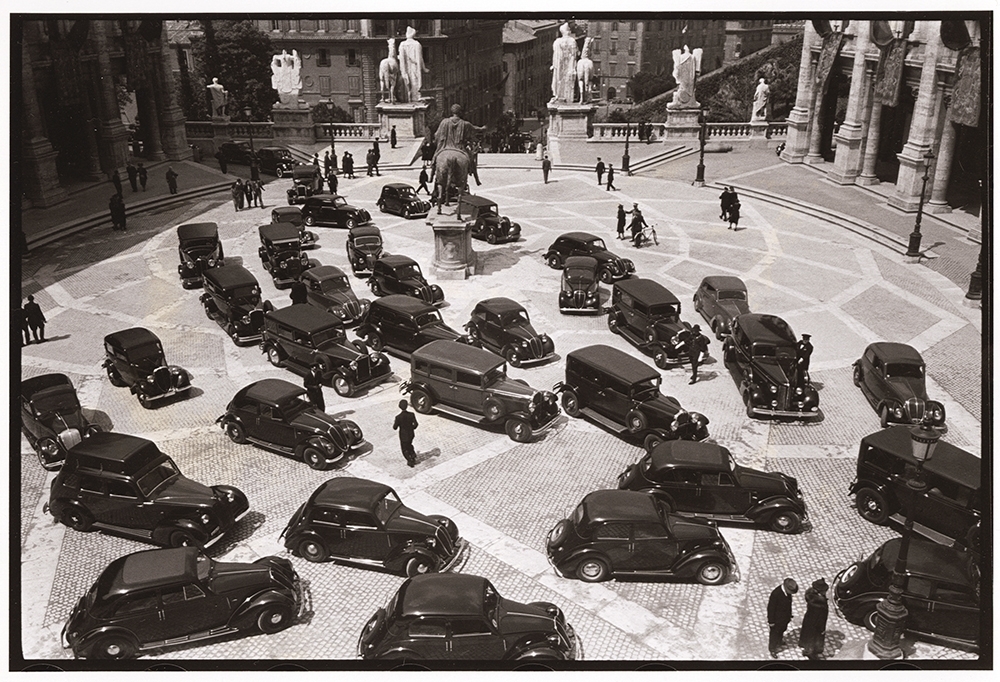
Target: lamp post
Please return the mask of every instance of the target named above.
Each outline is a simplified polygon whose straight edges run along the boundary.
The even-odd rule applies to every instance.
[[[628,175],[632,175],[630,168],[630,162],[629,149],[631,128],[629,121],[626,124],[626,135],[624,152],[621,163],[621,170]]]
[[[877,657],[885,660],[903,657],[899,644],[908,614],[902,600],[906,579],[907,558],[911,539],[917,501],[926,488],[926,483],[922,480],[923,465],[932,458],[934,449],[941,436],[925,419],[925,402],[918,398],[910,398],[903,407],[910,421],[919,424],[910,430],[912,455],[916,465],[913,475],[906,480],[909,496],[906,519],[887,599],[880,602],[876,611],[876,629],[868,646],[868,650]]]
[[[922,217],[926,185],[928,181],[931,162],[934,158],[933,151],[929,148],[923,156],[925,163],[925,170],[922,181],[922,186],[914,230],[910,235],[908,249],[905,255],[908,257],[920,257],[920,252],[921,236],[920,229]]]
[[[705,172],[704,157],[707,133],[707,124],[705,118],[705,113],[704,109],[699,109],[699,143],[700,149],[699,162],[696,169],[696,177],[693,184],[699,187],[703,187],[705,183]]]
[[[336,158],[335,139],[334,123],[332,121],[326,124],[330,139],[331,143],[331,156],[334,160]],[[333,166],[336,166],[335,162]]]
[[[255,154],[253,139],[252,122],[251,116],[252,114],[250,107],[244,107],[243,112],[246,121],[248,125],[249,142],[251,150],[251,155]]]

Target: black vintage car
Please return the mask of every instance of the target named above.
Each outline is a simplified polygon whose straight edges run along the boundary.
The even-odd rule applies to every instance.
[[[696,412],[686,412],[675,398],[662,395],[659,390],[662,379],[659,372],[620,350],[605,345],[592,345],[573,351],[567,355],[565,381],[556,384],[553,390],[560,394],[563,408],[569,417],[584,417],[608,429],[620,437],[643,445],[647,452],[663,441],[678,439],[689,440],[703,440],[708,437],[708,418]]]
[[[731,332],[731,322],[736,317],[750,312],[746,286],[740,278],[733,276],[714,275],[705,277],[693,297],[694,308],[703,316],[718,339],[722,339]]]
[[[203,272],[208,269],[225,265],[222,245],[218,235],[218,227],[216,223],[191,223],[182,225],[177,228],[179,244],[178,250],[180,262],[178,266],[178,271],[184,288],[192,288],[201,286]]]
[[[257,158],[261,171],[269,173],[281,178],[288,174],[296,165],[291,153],[287,148],[274,146],[266,146],[257,150]]]
[[[151,441],[130,435],[101,432],[86,438],[68,452],[63,466],[52,482],[46,511],[59,521],[77,531],[99,530],[163,546],[195,545],[201,547],[212,546],[250,510],[246,496],[235,487],[223,485],[209,487],[182,476],[174,462]]]
[[[272,209],[271,218],[272,223],[286,223],[295,226],[299,231],[299,237],[303,248],[318,248],[317,235],[313,232],[305,229],[301,213],[301,209],[297,206],[277,206]]]
[[[520,239],[521,229],[519,224],[511,221],[507,216],[500,216],[496,202],[479,196],[471,195],[463,195],[457,213],[461,220],[471,225],[471,237],[486,241],[491,244],[516,241]]]
[[[339,267],[322,265],[305,271],[300,279],[306,287],[306,302],[336,316],[346,328],[357,325],[371,304],[370,300],[357,298],[345,273]]]
[[[89,422],[83,414],[74,386],[66,374],[50,373],[29,378],[21,382],[20,397],[21,431],[35,452],[40,464],[47,470],[56,470],[61,466],[67,451],[85,438],[103,430],[100,426]]]
[[[237,141],[223,142],[219,147],[219,150],[227,162],[246,165],[250,165],[253,158],[253,154],[249,142]]]
[[[318,261],[307,256],[303,252],[298,228],[286,223],[272,223],[258,228],[261,245],[257,251],[265,270],[271,274],[276,288],[282,288],[290,286],[301,277],[302,273],[308,269],[319,265]]]
[[[601,296],[597,273],[598,263],[595,258],[588,256],[572,256],[565,259],[559,296],[559,308],[561,313],[569,313],[584,312],[597,314],[601,311],[600,300]]]
[[[545,261],[550,268],[559,269],[565,267],[566,259],[572,256],[589,256],[595,258],[598,262],[598,276],[603,283],[610,283],[616,280],[628,277],[635,272],[635,266],[631,260],[621,258],[608,250],[603,239],[594,235],[583,232],[570,232],[562,235],[549,247],[544,256]]]
[[[924,463],[923,471],[924,489],[918,493],[918,500],[913,518],[915,531],[937,542],[948,545],[959,544],[978,551],[980,547],[981,507],[981,458],[943,441],[935,445],[932,457]],[[869,522],[883,524],[890,522],[900,528],[905,523],[906,507],[912,491],[907,483],[916,464],[912,454],[910,429],[903,426],[893,426],[862,438],[859,450],[856,478],[850,485],[849,492],[855,494],[858,513]]]
[[[390,350],[408,359],[413,351],[434,340],[449,340],[472,344],[471,338],[463,335],[445,324],[439,311],[431,305],[407,296],[396,294],[374,300],[356,330],[356,334],[367,341],[368,345],[375,350]]]
[[[903,405],[909,400],[916,398],[923,402],[925,409],[923,417],[928,419],[929,423],[943,432],[948,432],[945,423],[945,408],[941,402],[928,400],[925,384],[926,368],[921,355],[911,346],[900,343],[879,342],[870,344],[853,366],[853,381],[878,414],[883,428],[896,423],[910,423]]]
[[[663,369],[687,361],[687,347],[691,333],[691,325],[680,320],[681,304],[671,292],[657,282],[647,279],[634,278],[618,282],[614,285],[610,305],[607,310],[609,330],[619,334],[639,349],[651,355],[657,367]]]
[[[979,559],[976,555],[915,538],[909,546],[902,600],[908,614],[905,620],[905,631],[919,638],[974,652],[980,651],[981,597],[981,581]],[[889,590],[902,539],[895,538],[886,542],[865,560],[854,563],[837,574],[831,589],[832,601],[840,613],[850,622],[864,626],[873,632],[877,629],[877,605],[889,597]]]
[[[302,210],[303,220],[307,226],[314,226],[341,227],[351,229],[359,225],[363,225],[371,222],[371,216],[367,210],[349,205],[344,197],[337,195],[332,196],[312,197],[305,200]]]
[[[218,323],[237,345],[260,341],[265,312],[274,309],[270,301],[261,302],[261,291],[257,280],[249,270],[239,265],[231,265],[224,268],[214,268],[206,272],[203,278],[204,292],[200,298],[207,316]]]
[[[467,545],[466,541],[460,538],[456,524],[446,516],[422,514],[402,504],[395,491],[384,484],[364,479],[343,477],[332,479],[321,485],[295,513],[282,533],[285,547],[294,553],[312,562],[321,562],[331,559],[341,562],[382,569],[411,576],[433,572],[447,572],[459,562]]]
[[[726,338],[723,349],[724,361],[738,387],[746,407],[747,416],[752,418],[769,417],[787,417],[799,419],[814,419],[820,417],[818,392],[799,369],[796,354],[796,337],[788,324],[778,316],[750,313],[739,316],[732,321],[730,334]]]
[[[377,351],[370,351],[360,342],[347,342],[342,323],[333,315],[308,304],[297,304],[266,313],[260,347],[274,366],[286,368],[300,375],[307,375],[314,367],[319,371],[323,384],[330,386],[341,396],[350,397],[359,391],[391,378],[392,373],[388,357]]]
[[[599,582],[612,578],[638,580],[693,579],[705,585],[720,585],[731,575],[739,576],[738,566],[729,545],[712,522],[671,514],[669,507],[650,494],[623,490],[599,490],[586,495],[569,519],[562,520],[549,532],[546,545],[548,559],[559,575],[588,582]]]
[[[128,386],[132,394],[136,395],[143,408],[152,409],[155,402],[174,395],[188,392],[192,388],[190,374],[180,366],[166,364],[162,345],[158,337],[147,329],[136,327],[108,334],[104,339],[105,359],[102,365],[106,370],[109,379],[113,386],[120,387]]]
[[[324,469],[336,464],[365,445],[362,432],[355,422],[335,418],[321,411],[305,397],[306,389],[279,379],[265,379],[241,388],[227,406],[227,411],[216,420],[232,441],[238,444],[249,442],[260,447],[302,460],[313,469]]]
[[[288,205],[304,204],[311,198],[321,193],[322,176],[319,168],[311,164],[300,164],[293,167],[291,171],[292,187],[285,191]]]
[[[412,186],[402,183],[390,183],[383,186],[380,196],[376,204],[381,211],[396,214],[408,219],[413,217],[426,216],[430,210],[431,204],[427,201],[421,200]]]
[[[410,577],[389,600],[385,608],[378,609],[365,625],[358,642],[358,656],[366,660],[459,660],[474,661],[497,660],[574,660],[577,655],[577,637],[560,608],[547,602],[518,603],[502,597],[486,578],[451,572]]]
[[[105,569],[86,595],[79,599],[62,631],[64,648],[72,648],[75,658],[130,659],[146,652],[255,630],[265,633],[273,633],[288,628],[304,607],[300,579],[287,558],[267,556],[250,563],[217,562],[192,547],[143,551],[116,559]]]
[[[383,243],[379,228],[369,225],[352,228],[349,232],[346,243],[347,258],[355,275],[372,271],[375,263],[383,254]]]
[[[554,355],[554,343],[548,335],[537,333],[532,326],[525,308],[509,298],[498,297],[481,301],[475,306],[469,322],[464,326],[473,342],[505,358],[511,366],[519,367],[523,364],[544,361]]]
[[[555,395],[547,391],[537,391],[521,380],[512,380],[507,377],[504,359],[486,350],[447,341],[433,341],[414,351],[411,356],[411,379],[401,385],[401,391],[411,393],[411,403],[415,411],[425,414],[435,410],[486,426],[502,425],[510,438],[517,442],[526,442],[536,435],[551,427],[559,415],[559,407]]]
[[[377,296],[383,296],[389,294],[404,294],[434,305],[444,302],[444,293],[440,286],[428,284],[422,273],[418,264],[411,258],[401,255],[383,255],[374,264],[368,283],[373,293]]]
[[[781,533],[798,533],[808,518],[803,495],[794,478],[781,473],[761,471],[738,465],[728,449],[712,443],[681,441],[669,441],[658,445],[618,476],[619,489],[649,492],[667,505],[669,510],[722,522],[759,525]]]

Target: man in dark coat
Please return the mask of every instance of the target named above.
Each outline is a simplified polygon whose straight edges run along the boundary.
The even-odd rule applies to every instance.
[[[177,194],[178,189],[177,185],[177,181],[178,175],[172,168],[173,167],[168,167],[165,175],[169,190],[169,194]]]
[[[243,188],[245,197],[245,204],[247,208],[252,207],[253,203],[253,199],[254,195],[252,185],[252,180],[247,180],[244,184]]]
[[[548,182],[548,177],[551,170],[551,162],[548,155],[544,155],[542,162],[542,170],[544,182],[546,185]]]
[[[777,652],[782,645],[785,632],[792,616],[792,596],[798,592],[798,585],[793,579],[787,578],[771,592],[767,607],[767,619],[769,627],[769,642],[768,646],[771,657],[776,658]]]
[[[322,380],[321,373],[318,368],[312,367],[309,372],[303,379],[303,385],[307,392],[307,396],[316,408],[321,411],[325,411],[325,402],[322,389]]]
[[[131,188],[133,192],[138,192],[137,175],[137,168],[129,161],[126,168],[127,174]]]
[[[318,152],[315,152],[312,160],[312,164],[316,167],[319,167],[320,164],[319,159]]]
[[[290,296],[292,304],[303,304],[307,303],[307,288],[305,283],[300,280],[296,280],[290,288]]]
[[[338,186],[338,178],[335,170],[331,169],[331,171],[327,175],[327,180],[331,194],[337,194]]]
[[[111,181],[115,187],[116,193],[120,196],[122,196],[122,192],[123,190],[120,175],[117,169],[112,172]]]
[[[348,176],[349,160],[349,153],[346,149],[342,156],[341,165],[342,169],[342,173],[347,177]]]
[[[251,181],[250,185],[252,189],[254,201],[254,205],[259,205],[259,207],[264,208],[262,197],[262,192],[264,191],[263,184],[259,179]]]
[[[417,194],[422,188],[428,195],[432,194],[428,188],[427,183],[429,179],[426,169],[426,166],[423,166],[420,172],[419,179],[419,185],[416,191]]]
[[[374,159],[374,155],[373,150],[369,149],[366,154],[367,176],[371,177],[373,174]]]
[[[629,212],[632,214],[632,218],[630,226],[631,238],[634,246],[638,247],[640,244],[640,238],[643,228],[648,226],[647,225],[637,203],[633,203],[633,209]]]
[[[601,186],[603,177],[605,170],[605,165],[599,156],[597,162],[595,169],[597,174],[597,182],[598,186]]]
[[[122,197],[115,195],[115,209],[117,216],[117,222],[123,232],[126,231],[127,227],[126,223],[127,219],[126,207]]]
[[[122,199],[116,194],[112,194],[109,200],[109,211],[113,228],[115,230],[121,229],[120,218],[120,214],[118,208],[118,203]]]
[[[607,169],[607,176],[606,191],[617,190],[617,188],[613,186],[614,174],[613,165],[609,163]]]
[[[218,162],[222,173],[227,175],[227,167],[228,169],[227,161],[224,154],[219,150],[214,155]]]
[[[355,179],[354,167],[353,154],[347,151],[347,171],[351,179]]]
[[[728,220],[730,224],[729,229],[733,229],[734,231],[738,231],[738,225],[740,218],[740,213],[741,205],[737,198],[736,200],[734,193],[734,198],[732,198],[728,210]]]
[[[818,660],[823,653],[825,642],[825,632],[829,609],[827,596],[828,586],[824,578],[820,578],[812,583],[811,587],[806,590],[805,597],[807,609],[802,622],[799,640],[799,645],[802,649],[804,655],[811,660]]]
[[[687,346],[688,357],[691,364],[692,370],[691,378],[688,384],[693,384],[697,382],[697,376],[698,368],[703,358],[703,354],[707,355],[709,342],[708,338],[701,333],[700,325],[695,324],[691,329],[691,332]]]
[[[28,295],[27,302],[24,306],[24,312],[27,324],[33,336],[36,343],[40,343],[45,342],[44,334],[44,330],[46,319],[39,306],[34,300],[33,295]]]
[[[407,410],[407,401],[402,399],[399,403],[400,412],[396,417],[392,428],[399,431],[400,444],[402,453],[409,467],[414,467],[416,464],[416,454],[413,447],[414,432],[418,425],[415,416]]]
[[[629,212],[625,211],[622,204],[619,203],[617,213],[617,239],[624,239],[625,235],[624,231],[627,219],[626,217]]]
[[[727,220],[729,208],[731,204],[732,194],[730,189],[727,185],[719,196],[720,202],[720,219]]]
[[[260,180],[260,162],[255,152],[251,157],[250,166],[250,180]]]
[[[234,206],[234,210],[237,212],[242,208],[244,195],[243,193],[242,180],[238,178],[231,186],[231,194]]]
[[[19,307],[19,313],[22,335],[23,333],[22,347],[28,345],[31,341],[29,333],[29,329],[26,312],[23,305]]]
[[[380,151],[379,142],[377,139],[373,142],[372,153],[372,165],[375,172],[375,175],[380,176],[380,174],[378,166],[380,161]]]
[[[323,164],[324,175],[329,176],[331,163],[330,151],[326,151],[324,155]]]
[[[137,172],[142,191],[146,191],[146,185],[148,177],[147,169],[143,165],[141,161],[138,164]]]
[[[798,379],[801,386],[809,381],[809,368],[811,355],[813,351],[813,347],[810,341],[811,335],[807,334],[802,334],[802,338],[796,345],[796,358],[798,373]]]
[[[391,148],[395,149],[397,144],[397,138],[396,127],[392,125],[390,133],[390,142]]]

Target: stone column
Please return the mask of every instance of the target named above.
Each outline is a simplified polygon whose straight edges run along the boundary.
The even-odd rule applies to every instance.
[[[160,133],[159,118],[153,89],[154,85],[150,83],[136,91],[137,105],[139,110],[140,124],[146,133],[143,139],[145,144],[144,155],[150,160],[165,160],[166,156],[163,151]]]
[[[48,207],[66,200],[68,196],[60,184],[56,164],[57,153],[45,135],[42,125],[42,116],[35,89],[32,63],[27,41],[22,40],[22,110],[23,133],[21,143],[22,157],[21,182],[23,194],[36,207]]]
[[[870,44],[870,21],[852,22],[851,27],[858,27],[854,42],[854,59],[848,105],[844,120],[834,138],[837,143],[833,169],[828,173],[828,178],[841,185],[853,184],[862,166],[862,157],[864,118],[871,91],[866,64],[866,54]]]
[[[942,84],[942,104],[941,108],[942,128],[930,199],[925,207],[926,211],[933,214],[949,213],[952,209],[947,202],[947,193],[954,154],[957,132],[955,124],[947,117],[951,101],[951,97]]]
[[[905,144],[901,153],[897,154],[900,164],[894,194],[889,197],[888,204],[908,212],[915,212],[919,204],[925,164],[924,153],[933,146],[938,117],[936,90],[937,81],[936,68],[939,53],[942,47],[940,36],[940,21],[933,22],[919,22],[925,24],[922,34],[928,41],[925,45],[919,88],[911,122],[908,140]]]
[[[167,52],[170,48],[166,30],[166,22],[164,22],[160,40],[160,47],[152,57],[155,81],[162,100],[159,112],[159,117],[164,153],[169,160],[183,160],[192,158],[192,152],[188,145],[185,126],[185,115],[177,100],[176,83],[170,69]]]
[[[815,60],[812,49],[817,37],[810,21],[806,21],[805,25],[795,105],[787,119],[787,129],[786,146],[781,158],[790,163],[802,163],[808,150],[808,129],[810,117],[810,107],[814,99],[815,71]]]
[[[100,107],[99,140],[102,158],[106,159],[107,171],[111,172],[116,168],[124,168],[128,157],[128,130],[122,122],[116,95],[110,56],[111,46],[108,40],[105,20],[93,20],[90,25],[96,45],[100,95]]]
[[[814,100],[810,119],[809,139],[808,152],[804,162],[811,165],[824,163],[821,151],[822,127],[822,107],[824,96],[823,90],[814,88]]]
[[[863,135],[865,142],[861,174],[856,179],[856,184],[866,186],[880,184],[876,174],[876,170],[879,148],[880,127],[882,111],[882,104],[874,97],[875,77],[875,67],[871,67],[869,75],[868,120]]]

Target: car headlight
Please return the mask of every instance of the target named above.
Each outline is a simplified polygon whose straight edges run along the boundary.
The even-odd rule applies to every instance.
[[[795,391],[796,395],[802,395],[803,393],[803,389],[800,387],[796,387]]]
[[[546,334],[542,333],[539,338],[544,343],[549,342],[549,338]]]
[[[773,393],[777,393],[778,389],[776,385],[771,385],[769,388],[770,392]]]
[[[894,415],[898,418],[902,418],[903,416],[903,412],[901,408],[897,406],[893,411]]]
[[[155,382],[154,381],[154,377],[151,373],[146,379],[146,382],[151,383]]]
[[[345,317],[346,313],[343,307],[338,307],[333,309],[333,313],[337,316],[341,318]]]
[[[942,413],[941,409],[937,408],[935,408],[932,413],[932,417],[937,420],[941,419],[942,417]]]
[[[430,536],[427,540],[427,546],[433,549],[436,545],[436,538]]]
[[[771,402],[771,406],[773,407],[777,407],[778,403],[778,401],[776,400],[772,400]]]
[[[279,263],[279,268],[283,270],[286,269],[287,265],[287,261],[283,261]]]
[[[304,265],[308,264],[308,256],[304,255],[302,255],[300,259],[301,263]]]
[[[521,343],[522,348],[527,349],[529,348],[529,344],[528,342],[523,340]]]
[[[209,268],[211,268],[215,266],[216,262],[214,258],[209,258],[207,262]]]
[[[235,502],[236,497],[232,490],[226,490],[225,495],[227,502],[231,503]]]
[[[349,368],[352,372],[357,371],[358,367],[358,365],[356,361],[352,361],[348,364]]]
[[[210,523],[210,518],[208,514],[202,514],[199,518],[202,524],[206,525]]]

